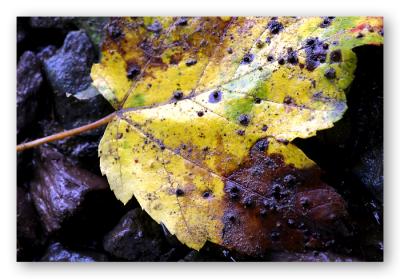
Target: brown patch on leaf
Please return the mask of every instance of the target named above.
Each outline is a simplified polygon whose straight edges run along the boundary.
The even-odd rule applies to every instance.
[[[268,250],[275,250],[302,251],[306,249],[317,249],[323,247],[326,242],[330,241],[339,228],[344,228],[343,221],[347,214],[344,201],[332,188],[320,180],[320,169],[316,167],[305,169],[298,169],[291,165],[285,164],[282,156],[277,154],[267,155],[268,143],[265,138],[256,143],[251,150],[250,156],[246,162],[229,176],[225,184],[226,200],[226,210],[223,219],[224,224],[223,239],[226,246],[245,254],[259,255]]]

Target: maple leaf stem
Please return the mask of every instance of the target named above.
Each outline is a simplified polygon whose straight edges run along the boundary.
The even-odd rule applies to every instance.
[[[73,129],[68,130],[55,134],[28,142],[17,145],[16,150],[18,152],[28,149],[36,147],[46,143],[55,141],[63,139],[89,131],[97,128],[109,123],[115,116],[117,112],[114,112],[92,123],[87,124]]]

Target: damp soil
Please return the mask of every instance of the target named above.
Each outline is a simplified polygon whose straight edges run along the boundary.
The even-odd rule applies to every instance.
[[[156,224],[139,206],[134,198],[125,206],[118,202],[109,188],[102,185],[106,182],[100,173],[97,152],[97,145],[101,137],[103,129],[27,151],[17,155],[17,245],[16,254],[18,261],[383,261],[383,64],[383,47],[373,46],[363,46],[355,49],[358,60],[355,78],[347,93],[348,109],[343,118],[331,129],[318,132],[317,136],[307,139],[297,139],[293,142],[304,151],[322,170],[321,180],[337,191],[343,199],[349,215],[346,236],[335,239],[336,243],[326,243],[323,248],[292,252],[288,252],[284,249],[252,256],[245,256],[208,242],[199,253],[184,246],[161,225]],[[37,63],[41,63],[40,53],[47,48],[61,49],[67,35],[80,29],[75,20],[45,20],[26,18],[17,18],[17,63],[27,50],[38,56],[33,73],[41,76],[34,88],[26,88],[27,92],[33,92],[27,100],[36,107],[34,114],[23,107],[18,107],[17,114],[26,113],[24,124],[18,127],[17,140],[23,142],[59,131],[72,123],[57,111],[57,95],[43,65],[38,68]],[[309,44],[317,44],[318,53],[311,49],[308,56],[317,58],[305,65],[311,69],[326,59],[325,47],[317,39]],[[68,105],[81,113],[83,120],[91,121],[92,116],[87,110],[87,103],[76,102]],[[273,19],[268,26],[274,35],[282,30],[279,21]],[[271,242],[287,235],[280,231],[269,235]],[[288,63],[297,64],[297,53],[289,51]],[[284,221],[284,227],[302,226],[290,218]],[[222,92],[213,92],[210,96],[210,101],[219,102]],[[134,79],[139,66],[131,64],[129,73]],[[244,127],[248,122],[248,115],[241,115],[239,121]],[[159,27],[156,23],[151,27],[151,32],[159,32]],[[226,215],[227,222],[235,222],[235,216]],[[247,207],[252,208],[252,199],[244,201]],[[253,59],[250,54],[244,58],[243,64]],[[336,53],[330,60],[340,60],[340,54]],[[322,24],[329,26],[331,18],[327,18]],[[119,36],[118,30],[111,30],[112,36]],[[327,77],[334,77],[334,72],[326,72]],[[98,59],[98,54],[93,50],[94,60]],[[108,114],[111,108],[103,109],[104,114]],[[177,92],[174,98],[181,99],[181,95]],[[259,211],[261,216],[270,212]],[[187,23],[182,20],[179,24],[183,26]],[[307,206],[305,199],[300,206]],[[189,60],[190,67],[195,61]],[[204,112],[198,112],[200,118]],[[269,60],[278,59],[270,56]]]

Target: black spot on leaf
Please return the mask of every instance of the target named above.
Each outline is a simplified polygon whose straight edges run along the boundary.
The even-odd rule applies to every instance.
[[[242,64],[248,64],[252,62],[254,58],[254,55],[252,54],[245,54],[242,60]]]
[[[324,17],[320,25],[321,28],[325,28],[331,25],[331,23],[334,18],[335,17]]]
[[[181,17],[177,19],[175,24],[181,26],[186,26],[188,21],[188,18],[186,17]]]
[[[221,101],[222,97],[222,92],[217,90],[213,92],[209,95],[209,102],[212,103],[216,103],[220,101]]]
[[[267,26],[269,30],[272,34],[277,34],[281,31],[283,30],[283,25],[275,19],[274,19],[270,21]]]
[[[238,121],[241,125],[246,126],[250,123],[250,117],[246,114],[241,114],[240,116],[239,114]]]
[[[307,38],[304,43],[304,47],[306,54],[306,69],[310,71],[312,71],[320,65],[320,63],[324,63],[326,60],[327,50],[325,44],[317,38]]]
[[[185,64],[187,65],[185,66],[191,66],[196,64],[197,62],[197,60],[195,59],[190,58],[192,59],[188,59]]]
[[[287,60],[289,63],[294,65],[298,63],[298,60],[297,53],[298,52],[294,51],[290,46],[287,50],[288,55]]]
[[[162,30],[162,26],[160,22],[157,20],[152,23],[152,24],[147,26],[146,29],[151,32],[158,33]]]
[[[127,77],[128,79],[132,79],[139,75],[141,70],[141,69],[138,65],[131,63],[132,64],[128,64],[127,69]]]
[[[258,150],[264,152],[266,150],[267,150],[269,144],[267,139],[261,139],[263,140],[259,140],[255,145]]]
[[[335,69],[331,68],[329,68],[325,71],[324,76],[329,79],[334,79],[336,77],[336,73]]]
[[[184,191],[183,190],[178,188],[176,191],[176,196],[179,196],[177,197],[182,196],[184,195]]]
[[[330,53],[330,62],[333,63],[340,63],[342,61],[342,57],[341,50],[339,49],[337,50],[335,50]]]
[[[183,95],[183,92],[181,91],[175,91],[173,94],[174,99],[178,100],[182,99]]]

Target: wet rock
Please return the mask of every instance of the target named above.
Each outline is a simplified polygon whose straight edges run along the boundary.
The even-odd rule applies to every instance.
[[[79,28],[85,30],[85,31],[88,35],[90,38],[97,52],[100,50],[100,45],[103,39],[104,33],[105,35],[104,29],[109,20],[109,18],[105,17],[74,17],[73,21]]]
[[[74,160],[78,160],[85,168],[92,172],[100,175],[98,156],[97,150],[101,137],[104,133],[105,127],[100,127],[100,128],[78,135],[53,142],[48,144],[54,147],[61,152],[61,153]],[[42,130],[43,136],[47,136],[55,134],[63,131],[64,129],[62,125],[56,121],[44,120],[39,122],[39,126],[40,126]]]
[[[44,61],[44,67],[49,81],[54,91],[55,114],[60,123],[67,129],[77,127],[94,121],[111,112],[112,108],[104,98],[99,94],[91,94],[77,97],[77,93],[90,89],[91,80],[90,75],[91,66],[95,61],[95,50],[87,34],[83,31],[73,31],[68,34],[61,49],[58,50],[56,54]]]
[[[31,197],[28,191],[25,190],[21,187],[17,187],[17,261],[29,261],[33,259],[36,252],[42,248],[40,247],[44,244],[44,239],[42,235],[42,231],[41,224],[34,206],[33,205]]]
[[[383,202],[383,99],[383,48],[370,46],[368,47],[359,47],[354,50],[357,55],[358,62],[358,66],[352,88],[353,95],[349,95],[349,113],[351,117],[354,134],[353,144],[352,149],[355,150],[352,169],[352,173],[359,178],[359,182],[379,201]]]
[[[38,105],[38,96],[43,80],[43,78],[40,69],[40,61],[38,60],[33,52],[27,51],[20,58],[17,67],[17,134],[21,131],[35,120],[36,112]]]
[[[28,34],[27,33],[27,22],[26,18],[20,19],[22,18],[17,18],[17,45],[21,44],[26,38]]]
[[[45,68],[49,79],[57,94],[64,94],[68,93],[72,94],[86,89],[89,85],[91,80],[89,75],[91,66],[94,61],[94,50],[89,38],[84,31],[73,31],[68,34],[61,49],[50,59],[45,62]]]
[[[162,253],[161,249],[161,245],[163,241],[162,233],[158,224],[154,221],[143,211],[139,208],[130,211],[124,216],[122,218],[117,226],[104,237],[104,249],[114,256],[122,259],[134,261],[157,261],[160,257]]]
[[[180,261],[187,262],[226,262],[249,261],[256,261],[262,258],[256,258],[241,254],[237,253],[238,252],[228,250],[221,246],[208,242],[207,242],[200,251],[192,250],[183,257]]]
[[[108,185],[105,179],[97,176],[86,170],[76,166],[56,150],[47,146],[39,147],[39,155],[36,161],[35,177],[31,185],[31,192],[34,203],[46,230],[49,234],[61,228],[62,223],[77,212],[86,195],[90,192],[98,190],[107,189]]]
[[[340,255],[330,252],[324,252],[310,251],[312,252],[302,253],[276,252],[272,252],[267,256],[268,261],[281,262],[349,262],[360,261],[356,258],[350,257],[344,255]]]
[[[163,254],[162,256],[161,254],[159,261],[162,262],[170,262],[178,260],[176,258],[177,251],[176,250],[178,249],[174,248],[171,248],[168,252]]]
[[[48,59],[54,55],[56,53],[57,49],[54,45],[50,45],[45,47],[37,53],[37,58],[43,63]]]
[[[376,198],[381,202],[383,202],[383,149],[382,147],[374,148],[361,155],[360,162],[354,167],[353,171],[358,178],[361,182],[373,195]]]
[[[66,29],[71,26],[72,21],[73,17],[31,17],[30,20],[30,26],[33,28],[49,28]]]
[[[96,252],[88,251],[81,252],[75,251],[69,249],[64,247],[61,243],[55,242],[50,245],[47,249],[46,253],[41,259],[41,261],[46,262],[100,262],[107,261],[107,256]]]

